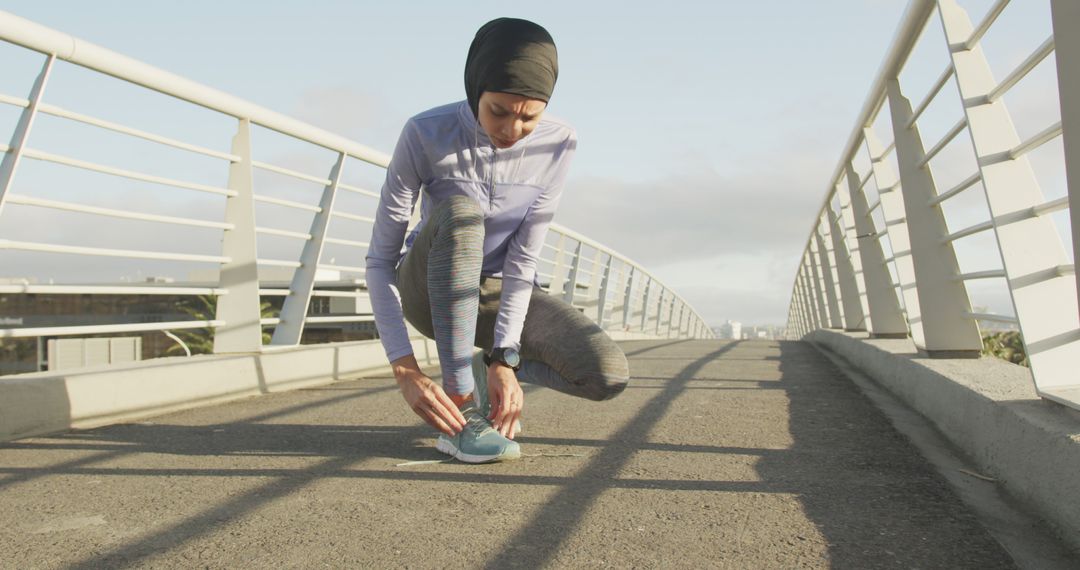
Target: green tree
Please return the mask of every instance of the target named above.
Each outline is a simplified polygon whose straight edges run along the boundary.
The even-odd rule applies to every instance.
[[[208,295],[186,296],[177,306],[180,311],[190,316],[192,320],[203,321],[209,321],[214,320],[216,313],[216,303],[217,297]],[[214,338],[214,328],[198,328],[180,330],[173,333],[185,343],[193,354],[213,354]],[[277,316],[270,302],[263,302],[260,306],[260,312],[261,318],[273,318]],[[174,344],[164,351],[166,356],[174,356],[187,354],[179,344]],[[262,334],[262,344],[268,344],[272,336],[265,330]]]
[[[1029,361],[1019,331],[1006,331],[987,334],[983,336],[983,347],[982,354],[999,358],[1026,367],[1030,366]]]

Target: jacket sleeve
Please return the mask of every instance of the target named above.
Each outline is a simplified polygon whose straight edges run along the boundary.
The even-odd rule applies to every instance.
[[[400,296],[395,283],[395,271],[400,255],[408,224],[422,185],[422,175],[418,165],[423,164],[415,124],[410,120],[405,126],[399,138],[387,171],[376,212],[371,238],[366,257],[366,280],[377,329],[388,360],[393,361],[413,353],[402,311]]]
[[[538,259],[561,197],[565,180],[577,143],[576,134],[572,130],[553,158],[553,172],[546,188],[531,205],[521,223],[511,237],[503,267],[503,283],[498,314],[496,320],[494,335],[494,347],[512,347],[520,350],[520,338],[533,287]]]

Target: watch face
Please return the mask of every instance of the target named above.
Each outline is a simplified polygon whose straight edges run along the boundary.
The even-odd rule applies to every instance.
[[[506,363],[512,367],[518,367],[520,364],[520,356],[517,350],[512,348],[508,348],[503,351],[503,358]]]

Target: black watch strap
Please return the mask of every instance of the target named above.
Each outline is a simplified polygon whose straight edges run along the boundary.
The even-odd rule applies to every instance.
[[[517,372],[520,368],[520,360],[517,365],[511,365],[507,360],[504,353],[507,349],[503,347],[499,347],[491,350],[491,351],[484,354],[484,362],[486,366],[490,366],[493,362],[499,362]]]

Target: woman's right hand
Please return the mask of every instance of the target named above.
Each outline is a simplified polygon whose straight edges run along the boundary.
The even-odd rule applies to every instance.
[[[434,382],[421,371],[414,356],[410,355],[397,360],[392,363],[394,374],[403,397],[413,411],[427,423],[452,438],[464,428],[466,420],[457,407],[439,385]]]

